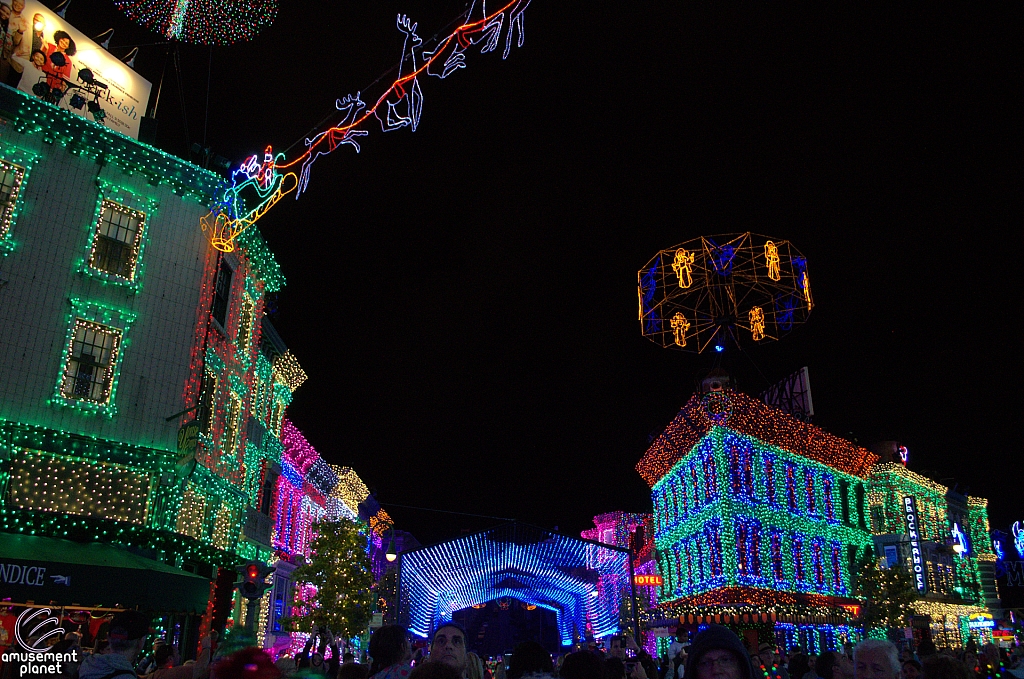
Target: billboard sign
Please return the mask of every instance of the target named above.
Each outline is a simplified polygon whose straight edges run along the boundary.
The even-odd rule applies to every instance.
[[[922,594],[927,593],[927,584],[925,572],[925,566],[920,541],[919,528],[915,497],[907,496],[903,498],[904,514],[909,540],[913,581],[918,592]]]
[[[7,40],[0,55],[0,80],[34,97],[39,98],[133,138],[138,138],[140,122],[146,111],[152,84],[36,0],[24,0],[24,7],[18,12],[22,0],[14,0],[8,24]]]

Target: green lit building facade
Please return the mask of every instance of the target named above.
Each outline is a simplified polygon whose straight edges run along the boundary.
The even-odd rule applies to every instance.
[[[967,496],[907,468],[895,443],[884,443],[879,446],[882,461],[871,469],[869,500],[871,526],[878,556],[886,558],[888,564],[900,563],[913,570],[913,562],[907,522],[907,499],[912,498],[917,522],[922,578],[918,583],[918,596],[913,605],[915,631],[919,638],[926,629],[937,645],[954,647],[964,644],[972,637],[981,641],[991,641],[992,609],[1000,607],[994,569],[996,558],[989,539],[987,499]]]
[[[246,559],[272,560],[270,498],[281,452],[280,429],[292,392],[305,376],[264,318],[264,300],[285,283],[275,259],[255,229],[246,232],[233,253],[217,253],[206,241],[198,223],[225,184],[224,178],[12,89],[0,86],[0,379],[0,536],[5,560],[23,565],[39,554],[57,555],[48,572],[71,573],[71,586],[51,583],[7,592],[15,603],[54,603],[92,609],[126,606],[187,617],[170,618],[187,640],[199,632],[198,621],[230,616],[234,566]],[[92,566],[109,565],[102,578],[120,579],[131,594],[114,601],[88,585]],[[180,589],[192,595],[168,599],[167,587],[151,580],[146,570],[180,578]],[[179,429],[194,422],[197,444],[179,452]]]
[[[759,641],[774,640],[786,647],[798,645],[817,653],[858,637],[855,623],[860,604],[852,595],[851,570],[873,548],[866,513],[867,472],[877,456],[738,392],[728,390],[694,396],[651,446],[637,468],[653,489],[655,561],[664,582],[658,594],[658,608],[690,627],[716,621],[734,626],[754,650]]]

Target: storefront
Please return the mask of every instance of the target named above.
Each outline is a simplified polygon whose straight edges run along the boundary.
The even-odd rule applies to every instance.
[[[151,613],[157,634],[178,645],[186,656],[197,640],[200,623],[211,595],[211,583],[208,579],[139,555],[117,546],[95,542],[81,543],[47,537],[0,533],[0,588],[4,606],[18,617],[28,609],[50,608],[64,631],[82,631],[86,641],[100,633],[103,619],[113,612],[129,608]]]

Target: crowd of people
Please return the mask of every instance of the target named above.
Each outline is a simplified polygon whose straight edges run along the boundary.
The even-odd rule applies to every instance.
[[[540,643],[529,641],[518,644],[510,656],[482,658],[470,650],[467,632],[455,622],[445,623],[436,630],[425,647],[419,649],[406,629],[393,624],[374,631],[361,662],[328,632],[310,640],[299,654],[274,657],[260,648],[224,645],[218,650],[215,632],[202,637],[197,659],[182,662],[175,647],[157,640],[148,654],[142,655],[151,634],[148,618],[133,610],[114,614],[102,642],[84,652],[81,648],[82,636],[74,631],[50,646],[48,651],[73,655],[78,662],[64,664],[57,673],[61,679],[343,679],[921,679],[1024,679],[1024,650],[1011,654],[989,643],[978,650],[972,643],[958,652],[948,648],[938,649],[927,639],[913,652],[883,640],[871,639],[819,654],[777,650],[773,644],[763,642],[752,654],[736,634],[724,626],[711,625],[694,636],[691,644],[681,636],[661,658],[651,657],[629,634],[611,637],[606,649],[591,645],[553,656]],[[0,679],[21,679],[17,663],[5,663]]]

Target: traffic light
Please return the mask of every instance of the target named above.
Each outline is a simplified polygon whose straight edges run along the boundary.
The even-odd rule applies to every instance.
[[[240,594],[244,597],[251,600],[261,599],[264,593],[272,587],[272,583],[267,583],[265,579],[277,569],[260,562],[254,561],[236,567],[241,576],[241,581],[236,584]]]

